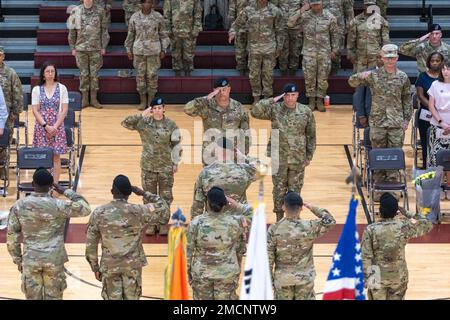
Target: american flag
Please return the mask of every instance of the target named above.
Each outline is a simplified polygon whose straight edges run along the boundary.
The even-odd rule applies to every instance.
[[[356,227],[356,209],[358,205],[358,201],[355,197],[350,202],[348,216],[341,235],[336,249],[333,255],[332,264],[324,289],[323,300],[365,300],[364,287],[364,277],[360,243],[359,242],[359,236]]]

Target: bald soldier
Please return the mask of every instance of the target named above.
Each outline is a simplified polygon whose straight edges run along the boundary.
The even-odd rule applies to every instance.
[[[299,88],[294,84],[286,84],[284,88],[284,93],[274,98],[265,99],[254,105],[251,110],[251,115],[257,119],[270,120],[272,130],[270,139],[267,148],[267,155],[271,157],[272,163],[272,173],[274,210],[278,221],[283,217],[284,211],[282,207],[284,197],[288,190],[294,191],[300,194],[304,181],[305,168],[309,165],[313,157],[316,146],[316,128],[314,115],[310,108],[297,102],[299,95]]]
[[[64,264],[68,259],[64,244],[64,232],[67,218],[88,216],[92,210],[86,200],[72,190],[64,188],[57,184],[53,184],[53,177],[50,172],[40,167],[34,172],[32,184],[34,191],[27,197],[17,200],[10,210],[7,235],[7,249],[22,275],[22,290],[27,299],[38,300],[62,300],[63,291],[67,288],[64,271]],[[52,184],[55,191],[70,199],[66,200],[52,198],[49,194]],[[23,241],[23,252],[20,246]]]
[[[368,296],[370,300],[403,300],[407,289],[408,279],[408,271],[405,256],[405,249],[406,245],[410,239],[420,237],[432,230],[432,223],[419,213],[412,213],[408,212],[403,208],[399,207],[397,199],[389,193],[384,193],[380,198],[380,211],[381,221],[368,225],[364,232],[361,247],[365,278],[368,289]],[[403,219],[396,218],[398,210],[404,216]]]
[[[315,300],[314,283],[316,274],[314,265],[313,254],[313,247],[315,239],[321,236],[337,223],[334,218],[327,210],[303,202],[303,200],[297,192],[288,192],[284,198],[283,208],[285,212],[285,217],[276,223],[270,226],[267,237],[269,262],[269,267],[271,271],[275,290],[275,298],[278,300]],[[307,208],[320,219],[314,220],[304,220],[299,216],[304,206]]]
[[[209,165],[214,159],[213,151],[215,150],[215,144],[211,142],[223,136],[237,140],[237,145],[241,150],[245,150],[245,154],[248,154],[250,146],[249,125],[249,117],[247,112],[241,103],[231,98],[231,86],[228,78],[217,78],[214,83],[214,90],[206,96],[193,99],[184,106],[184,112],[191,117],[195,117],[199,116],[202,120],[204,133],[203,137],[202,152],[202,162]]]
[[[111,191],[113,199],[110,203],[97,207],[92,214],[88,225],[85,255],[97,280],[102,282],[102,298],[106,300],[138,300],[142,292],[142,267],[148,264],[142,244],[143,231],[148,223],[166,224],[170,218],[166,213],[168,206],[159,196],[144,191],[132,185],[127,176],[119,175],[114,179]],[[128,203],[128,198],[132,193],[144,197],[146,204],[138,205]],[[101,243],[101,260],[98,264],[98,242]]]
[[[429,55],[434,52],[440,52],[445,58],[450,59],[450,45],[442,41],[442,27],[438,24],[433,24],[430,28],[427,34],[418,39],[408,41],[400,46],[400,53],[404,55],[416,58],[417,62],[417,67],[419,72],[426,72],[427,70],[426,62]]]

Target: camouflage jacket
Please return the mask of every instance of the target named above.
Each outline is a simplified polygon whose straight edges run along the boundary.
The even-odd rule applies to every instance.
[[[411,40],[401,45],[399,49],[399,52],[404,55],[416,58],[417,60],[417,67],[419,72],[423,72],[427,71],[426,61],[428,56],[432,53],[436,51],[442,53],[445,59],[450,59],[450,45],[442,41],[440,46],[436,47],[432,47],[428,39],[422,42],[418,39],[414,40]]]
[[[124,11],[135,12],[141,9],[141,1],[139,0],[123,0],[123,2],[122,6],[124,10]]]
[[[187,233],[187,265],[189,275],[193,278],[200,278],[211,280],[232,279],[239,276],[241,271],[241,267],[238,262],[237,253],[241,245],[245,246],[243,234],[244,235],[245,230],[243,219],[250,221],[253,213],[252,208],[248,205],[241,205],[236,209],[230,210],[230,213],[217,213],[208,211],[196,217],[190,222]]]
[[[316,131],[315,118],[310,108],[298,102],[295,108],[289,108],[285,106],[283,101],[275,102],[273,98],[261,100],[252,107],[251,111],[251,115],[258,119],[267,120],[271,120],[272,133],[267,148],[267,155],[272,157],[272,162],[278,156],[280,164],[303,164],[305,160],[311,161],[316,147]],[[273,151],[279,151],[274,154]]]
[[[282,12],[285,26],[284,26],[287,30],[287,21],[289,17],[295,14],[295,12],[301,8],[305,2],[305,0],[272,0],[271,3],[275,4]],[[290,29],[294,29],[299,30],[301,26],[297,25],[292,28],[288,28]]]
[[[229,5],[228,20],[229,18],[230,25],[235,21],[242,10],[247,6],[255,2],[253,1],[255,0],[229,0]],[[239,33],[243,33],[247,32],[246,28],[241,28],[243,29],[235,30]]]
[[[91,212],[90,206],[84,198],[73,191],[69,189],[63,193],[70,201],[52,198],[46,193],[31,193],[31,195],[25,198],[17,200],[10,210],[8,222],[7,241],[7,248],[15,264],[20,265],[42,265],[48,263],[56,265],[61,265],[68,261],[67,255],[64,244],[64,232],[67,219],[73,217],[80,217],[89,215]],[[22,252],[20,242],[21,234],[23,238],[23,254]]]
[[[349,28],[350,22],[354,17],[354,8],[353,10],[354,0],[323,0],[323,8],[328,10],[330,13],[336,17],[339,30],[343,33],[347,33]]]
[[[336,222],[333,216],[325,209],[313,207],[311,211],[321,220],[304,220],[300,218],[284,218],[269,227],[267,239],[268,248],[269,264],[273,277],[275,287],[290,286],[298,284],[305,281],[309,281],[313,282],[316,274],[315,271],[313,257],[313,245],[315,240],[329,230]]]
[[[181,159],[180,158],[182,152],[180,143],[181,139],[179,130],[175,122],[166,117],[159,121],[156,120],[152,117],[143,117],[141,114],[128,116],[122,123],[122,126],[130,130],[136,130],[140,135],[143,147],[140,164],[142,170],[157,172],[171,172],[173,165],[177,165]]]
[[[285,28],[282,12],[278,7],[271,3],[269,3],[260,9],[255,2],[242,10],[232,25],[229,31],[229,35],[234,35],[235,37],[237,31],[244,29],[248,31],[248,49],[251,54],[275,54],[276,52],[281,50],[284,42],[284,36],[283,31]]]
[[[240,102],[230,98],[229,106],[225,108],[220,107],[217,103],[215,97],[208,101],[207,97],[200,97],[189,101],[184,107],[184,112],[188,115],[193,117],[198,116],[202,118],[204,134],[207,139],[203,142],[203,149],[209,143],[208,138],[225,134],[227,134],[226,130],[239,130],[239,132],[235,132],[227,133],[235,136],[239,136],[239,139],[245,143],[245,152],[247,155],[250,147],[249,128],[249,118],[248,113],[244,108]]]
[[[164,0],[164,17],[166,25],[170,37],[175,36],[181,38],[196,38],[201,30],[202,32],[202,6],[200,0]]]
[[[308,10],[301,14],[299,10],[288,19],[288,27],[292,28],[299,24],[303,28],[304,40],[302,52],[302,55],[315,56],[318,54],[326,54],[328,55],[332,52],[338,53],[340,44],[338,35],[339,31],[336,18],[329,11],[324,9],[322,14],[316,14],[311,11],[313,10]]]
[[[380,284],[384,286],[388,285],[406,283],[408,280],[408,272],[405,257],[405,247],[408,241],[413,238],[419,237],[431,231],[432,227],[432,223],[422,216],[414,213],[408,213],[408,218],[414,218],[418,220],[414,223],[410,219],[401,219],[397,218],[389,219],[385,219],[367,226],[364,232],[361,246],[361,252],[366,280],[374,276],[381,280]]]
[[[252,161],[249,163],[239,163],[217,161],[203,168],[198,177],[195,184],[194,189],[193,203],[191,209],[191,218],[203,213],[206,207],[206,196],[208,191],[214,186],[222,188],[227,196],[228,196],[239,202],[246,202],[246,191],[252,182],[254,182],[257,178],[257,172],[256,161]]]
[[[16,119],[23,110],[23,93],[22,84],[19,77],[15,71],[11,68],[7,66],[3,63],[0,67],[0,85],[2,88],[9,116],[7,122],[5,126],[12,130],[14,125],[14,121],[11,115],[13,115]]]
[[[108,20],[106,22],[104,10],[99,6],[95,6],[95,5],[88,9],[82,4],[77,6],[71,11],[69,33],[68,40],[71,50],[84,51],[97,51],[102,49],[106,49],[110,39],[108,31]]]
[[[372,127],[397,128],[402,128],[404,124],[410,121],[413,111],[410,88],[411,85],[408,76],[402,71],[398,69],[395,74],[387,73],[384,66],[371,72],[368,78],[364,80],[359,78],[359,73],[354,74],[350,77],[348,82],[352,87],[356,87],[360,85],[364,85],[370,87],[372,94],[372,101],[371,112],[369,116],[369,125]]]
[[[142,14],[142,11],[135,12],[130,18],[127,37],[124,45],[126,49],[127,53],[132,53],[136,55],[143,55],[147,56],[152,55],[159,55],[161,51],[166,51],[170,44],[170,40],[166,30],[163,16],[158,12],[153,9],[149,15]]]
[[[150,203],[142,205],[128,203],[126,200],[116,199],[107,204],[97,207],[91,215],[87,230],[86,250],[85,254],[93,272],[109,270],[113,269],[118,270],[138,268],[145,266],[147,262],[142,244],[142,233],[147,224],[152,223],[166,224],[168,220],[166,213],[168,209],[167,203],[160,197],[149,192],[145,192],[144,199]],[[100,241],[102,250],[100,267],[98,263],[98,244]]]

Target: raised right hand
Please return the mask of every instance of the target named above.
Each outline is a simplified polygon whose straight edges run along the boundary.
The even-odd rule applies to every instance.
[[[139,196],[143,196],[145,193],[145,191],[140,188],[136,186],[132,186],[131,189],[132,187],[132,192]]]
[[[419,39],[421,42],[429,38],[430,34],[431,33],[428,33],[426,34],[420,38]]]
[[[278,102],[280,99],[284,97],[285,93],[282,94],[274,98],[274,102]]]
[[[221,88],[217,88],[215,89],[210,93],[208,94],[207,98],[208,102],[210,100],[219,93],[220,89]]]

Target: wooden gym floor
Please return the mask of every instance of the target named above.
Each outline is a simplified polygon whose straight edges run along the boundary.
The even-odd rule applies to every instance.
[[[315,113],[317,126],[317,148],[311,165],[307,168],[302,196],[305,201],[327,208],[336,218],[338,225],[318,241],[315,247],[315,262],[317,271],[316,292],[319,300],[331,263],[331,257],[347,214],[351,188],[345,184],[345,179],[349,173],[352,150],[351,106],[332,106],[327,113]],[[112,180],[119,173],[127,175],[134,184],[140,185],[140,169],[139,164],[141,145],[138,134],[121,127],[120,122],[127,116],[138,112],[135,106],[107,106],[101,110],[89,108],[82,111],[83,150],[80,158],[81,168],[77,175],[77,191],[86,197],[93,209],[111,200],[110,191]],[[410,274],[410,281],[406,299],[450,299],[450,275],[447,267],[450,263],[450,225],[445,222],[435,228],[431,234],[415,241],[407,246],[407,258]],[[201,150],[201,133],[194,135],[194,128],[201,128],[201,119],[188,117],[183,113],[181,105],[165,107],[167,116],[176,122],[182,131],[185,163],[181,164],[175,177],[173,211],[178,205],[188,217],[194,184],[202,164],[190,164],[195,157],[199,157]],[[101,299],[99,286],[84,257],[85,226],[87,218],[72,218],[66,244],[70,260],[66,265],[68,286],[64,299]],[[166,238],[161,236],[145,237],[143,241],[149,264],[143,271],[143,299],[158,299],[163,297],[164,274],[167,252]],[[0,264],[4,269],[0,282],[0,299],[24,299],[20,289],[20,276],[3,243],[0,247]],[[265,160],[265,148],[270,130],[270,122],[251,118],[250,126],[254,131],[251,154]],[[406,135],[404,150],[407,156],[410,208],[415,210],[415,194],[411,184],[412,150],[410,146],[410,128]],[[264,182],[267,223],[275,223],[275,216],[272,212],[272,179],[267,175]],[[0,197],[0,211],[7,211],[15,200],[16,182],[13,169],[10,170],[11,182],[7,198]],[[361,233],[368,221],[361,204],[358,208],[357,221]],[[255,203],[258,193],[258,182],[249,187],[248,196],[250,203]],[[29,135],[31,143],[35,119],[30,111],[29,116],[30,131]],[[0,242],[5,243],[5,231],[0,231]],[[306,218],[314,218],[312,214],[306,211],[301,214]],[[130,202],[139,202],[137,196],[131,196]],[[23,175],[26,179],[32,176],[31,170]],[[67,174],[63,173],[61,180],[67,180]],[[443,208],[450,208],[449,204],[443,203]]]

